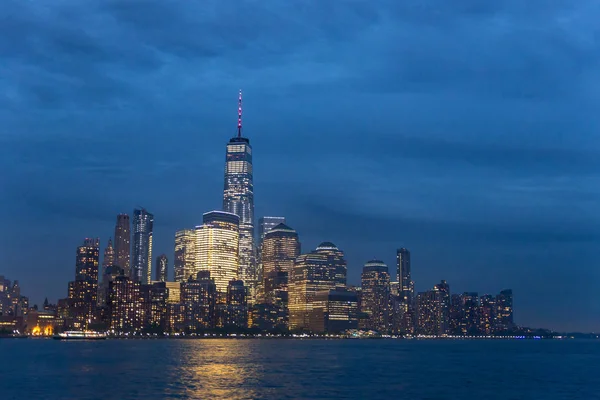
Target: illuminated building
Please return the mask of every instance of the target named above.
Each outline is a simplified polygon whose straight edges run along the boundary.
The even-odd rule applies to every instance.
[[[222,327],[244,328],[248,327],[247,289],[244,285],[244,282],[240,280],[231,280],[227,288],[226,305],[218,305],[221,310],[219,321]]]
[[[179,303],[181,300],[181,282],[165,282],[166,286],[168,290],[168,295],[167,302],[170,303]]]
[[[289,319],[287,309],[278,304],[272,304],[263,303],[259,304],[254,304],[249,311],[249,323],[250,327],[269,332],[280,332],[287,331]]]
[[[98,294],[98,304],[102,306],[106,306],[108,300],[110,284],[116,277],[122,276],[126,275],[124,269],[116,265],[112,265],[105,268],[103,272],[102,279],[99,289]]]
[[[131,276],[130,263],[131,238],[130,223],[130,218],[128,214],[119,214],[116,221],[115,232],[114,255],[115,259],[114,264],[122,268],[123,268],[125,276]]]
[[[22,317],[26,315],[29,308],[29,298],[21,295],[20,287],[18,279],[11,283],[11,281],[3,277],[5,276],[0,276],[0,315],[4,315]]]
[[[215,282],[218,291],[225,294],[230,281],[238,278],[238,257],[239,235],[239,218],[236,214],[220,211],[213,211],[203,214],[203,225],[196,228],[196,260],[199,271],[208,271]]]
[[[184,282],[191,277],[195,277],[198,272],[196,260],[196,231],[192,229],[183,229],[185,230],[180,230],[175,233],[175,251],[174,270],[175,282]]]
[[[262,285],[264,280],[263,276],[263,272],[262,257],[263,247],[262,247],[265,234],[277,225],[286,223],[285,217],[278,217],[267,216],[263,217],[260,217],[258,223],[258,234],[257,257],[257,278],[259,282],[259,285]]]
[[[511,289],[507,289],[502,291],[497,295],[496,300],[497,313],[496,318],[496,331],[505,331],[514,328],[513,311],[513,293]]]
[[[223,210],[239,216],[239,271],[237,275],[248,286],[253,286],[257,280],[257,275],[254,244],[254,206],[252,149],[249,139],[242,136],[242,98],[240,90],[239,96],[238,119],[238,127],[237,136],[230,139],[226,148],[226,157],[224,181]],[[223,284],[217,276],[214,275],[220,290],[224,290]]]
[[[123,276],[119,276],[109,283],[109,288],[108,305],[110,312],[110,329],[116,332],[132,332],[140,330],[143,324],[144,310],[140,289],[141,285],[138,281],[134,281],[128,277]]]
[[[183,307],[184,316],[183,320],[184,324],[184,330],[188,332],[195,332],[216,327],[216,315],[217,287],[214,279],[212,279],[209,271],[200,271],[195,279],[189,278],[188,281],[181,283],[181,303]]]
[[[109,238],[107,246],[105,247],[102,265],[103,269],[103,273],[108,266],[115,265],[115,251],[113,247],[112,241],[113,240]]]
[[[397,279],[399,283],[399,294],[406,305],[411,305],[414,294],[413,283],[411,279],[411,269],[410,252],[406,248],[402,248],[397,250]]]
[[[281,223],[269,230],[264,237],[262,258],[263,272],[263,287],[265,298],[268,303],[279,301],[287,304],[288,278],[296,259],[300,253],[300,244],[297,232],[291,228]]]
[[[73,322],[73,328],[78,329],[85,329],[94,320],[96,310],[98,289],[99,249],[99,239],[92,239],[86,238],[82,246],[78,246],[76,256],[76,268],[75,281],[69,282],[69,297],[71,303]]]
[[[345,270],[346,263],[343,257],[343,253],[333,244],[329,242],[324,242],[313,252],[301,255],[296,260],[289,278],[289,300],[288,305],[290,330],[310,330],[311,320],[315,315],[313,311],[316,293],[335,289],[346,276],[341,272]]]
[[[449,321],[450,315],[451,298],[450,293],[450,288],[446,280],[442,280],[441,283],[434,286],[433,290],[439,292],[439,302],[437,310],[438,312],[438,316],[437,320],[438,324],[437,328],[438,334],[448,334],[450,329]]]
[[[496,298],[491,295],[480,295],[479,318],[479,333],[489,335],[493,333],[495,328],[496,322],[496,312],[497,314]]]
[[[345,260],[343,251],[339,250],[336,245],[330,242],[323,242],[316,248],[315,252],[325,255],[335,283],[336,287],[346,287],[347,279],[347,264]]]
[[[310,319],[311,323],[310,330],[314,332],[340,333],[350,329],[358,329],[358,301],[356,293],[339,287],[334,290],[323,291],[316,293],[314,303],[313,314]]]
[[[155,281],[160,282],[166,282],[167,280],[168,266],[168,260],[166,254],[161,254],[163,255],[158,256],[156,260],[155,275]]]
[[[452,294],[451,299],[449,317],[449,332],[454,335],[462,335],[461,323],[463,319],[464,313],[462,295],[458,294]]]
[[[36,336],[50,336],[54,334],[54,332],[61,328],[60,321],[57,317],[56,312],[52,311],[38,310],[31,310],[28,314],[26,320],[27,321],[26,326],[27,326],[26,333]]]
[[[152,252],[153,230],[154,216],[143,209],[134,209],[133,226],[133,246],[132,251],[133,255],[132,260],[132,279],[144,284],[149,284],[151,280],[152,262]]]
[[[364,265],[361,278],[362,288],[361,311],[368,315],[367,325],[366,328],[383,333],[388,331],[390,326],[389,315],[390,293],[390,278],[387,265],[379,260],[371,260]]]
[[[466,292],[462,294],[462,301],[463,317],[460,325],[462,333],[470,335],[479,333],[478,327],[479,301],[479,297],[477,292]]]
[[[141,285],[140,287],[142,303],[143,303],[143,316],[144,320],[142,326],[143,329],[158,333],[166,331],[167,327],[167,308],[168,290],[165,282],[155,282],[149,285]]]

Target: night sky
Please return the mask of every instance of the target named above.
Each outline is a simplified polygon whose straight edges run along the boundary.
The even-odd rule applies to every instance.
[[[514,289],[516,323],[566,330],[600,330],[600,303],[596,287],[598,282],[600,146],[600,55],[597,1],[519,0],[262,1],[2,0],[0,15],[0,244],[0,274],[19,281],[34,303],[67,296],[67,282],[74,278],[75,250],[85,236],[101,237],[101,251],[114,230],[116,215],[142,205],[155,215],[153,258],[166,252],[172,273],[174,231],[200,224],[203,212],[222,207],[225,143],[236,134],[238,89],[244,90],[244,133],[253,144],[256,217],[283,214],[299,234],[304,252],[324,241],[332,241],[347,253],[350,283],[359,284],[362,265],[371,258],[384,259],[395,277],[395,249],[409,247],[416,289],[423,292],[445,278],[454,292],[496,293],[505,288]]]

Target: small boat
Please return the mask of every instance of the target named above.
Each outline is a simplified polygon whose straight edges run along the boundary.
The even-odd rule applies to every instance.
[[[107,337],[105,333],[96,332],[92,331],[67,331],[54,335],[53,338],[59,340],[103,340]]]

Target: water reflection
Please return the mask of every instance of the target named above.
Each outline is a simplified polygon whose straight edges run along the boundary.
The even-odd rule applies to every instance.
[[[252,354],[255,353],[255,342],[247,340],[229,340],[211,339],[209,340],[184,340],[178,348],[180,353],[172,358],[176,363],[171,371],[175,376],[168,380],[172,383],[168,389],[167,395],[172,395],[195,399],[217,398],[238,399],[249,399],[259,397],[255,389],[260,386],[263,371],[263,367]]]

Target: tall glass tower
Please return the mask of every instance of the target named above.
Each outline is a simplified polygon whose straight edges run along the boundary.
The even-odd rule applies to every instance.
[[[154,215],[143,209],[134,209],[133,228],[133,251],[132,268],[131,272],[133,280],[145,284],[149,284],[151,280],[152,258],[152,249],[153,229]]]
[[[239,253],[238,276],[248,286],[253,286],[257,280],[257,273],[254,240],[254,205],[253,182],[252,149],[248,138],[242,137],[242,95],[240,90],[238,109],[238,134],[228,142],[226,150],[226,157],[224,183],[223,210],[238,216],[240,220],[239,227]]]

